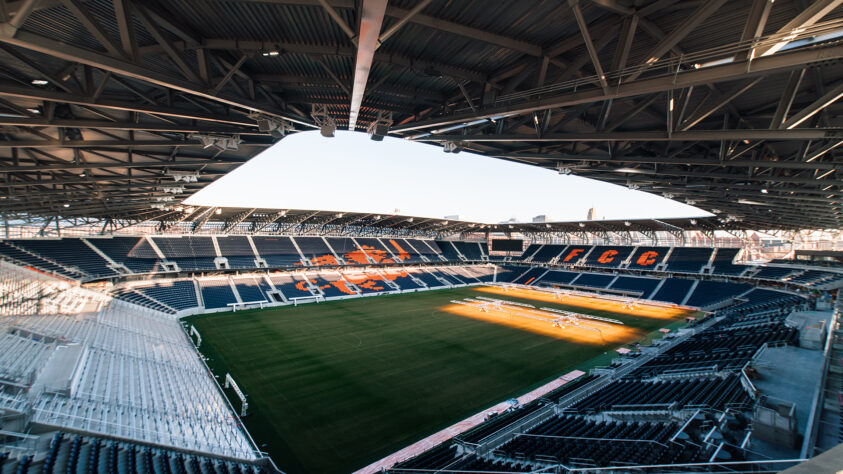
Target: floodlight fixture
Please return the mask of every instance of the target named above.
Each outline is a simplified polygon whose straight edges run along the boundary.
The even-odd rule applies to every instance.
[[[295,130],[293,125],[289,121],[281,119],[275,117],[271,117],[259,114],[253,114],[249,117],[255,119],[258,126],[259,131],[263,133],[268,133],[273,137],[279,139],[284,138],[289,132],[293,132]]]
[[[443,144],[443,151],[446,153],[459,153],[464,147],[464,143],[459,141],[445,141]]]
[[[184,186],[165,186],[161,188],[161,190],[166,193],[179,194],[184,193],[185,189]]]
[[[197,182],[200,175],[198,171],[189,172],[183,171],[174,171],[172,170],[167,172],[167,175],[171,176],[176,183],[182,181],[186,183],[193,183]]]
[[[367,129],[367,132],[371,140],[376,141],[382,141],[385,136],[389,133],[389,128],[393,125],[392,112],[388,112],[378,111],[376,119],[370,123]]]
[[[312,108],[311,116],[316,124],[320,129],[320,134],[324,137],[330,138],[334,136],[336,129],[336,121],[328,112],[327,105],[323,104],[314,104]]]
[[[202,144],[203,148],[217,147],[219,149],[223,151],[230,150],[238,150],[238,145],[243,142],[239,134],[229,135],[196,134],[195,134],[191,134],[188,138],[199,140]]]

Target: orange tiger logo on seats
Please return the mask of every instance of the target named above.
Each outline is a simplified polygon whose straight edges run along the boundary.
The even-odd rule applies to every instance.
[[[597,261],[600,263],[609,263],[613,261],[615,256],[619,254],[617,250],[607,250],[599,257]]]
[[[636,262],[640,266],[646,266],[653,265],[656,261],[657,256],[658,258],[659,253],[654,251],[646,251],[640,255]]]
[[[398,251],[397,256],[402,261],[406,260],[410,258],[410,254],[406,250],[402,248],[398,242],[392,239],[389,239],[388,242]]]
[[[321,255],[323,256],[318,256],[311,259],[310,262],[315,266],[335,266],[339,264],[333,255]]]

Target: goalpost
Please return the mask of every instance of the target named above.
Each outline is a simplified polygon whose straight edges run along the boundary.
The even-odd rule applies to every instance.
[[[241,411],[240,416],[243,417],[247,415],[248,403],[246,399],[246,395],[243,393],[230,374],[231,373],[226,373],[225,380],[224,388],[232,388],[241,400]]]
[[[196,338],[195,347],[198,347],[197,348],[201,346],[202,339],[200,334],[196,328],[194,327],[196,326],[191,325],[189,335],[197,337]]]

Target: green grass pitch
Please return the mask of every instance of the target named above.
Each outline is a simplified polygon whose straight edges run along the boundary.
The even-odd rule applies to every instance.
[[[607,362],[616,346],[583,345],[447,313],[437,309],[453,300],[482,294],[470,288],[342,300],[317,304],[195,316],[185,319],[200,331],[203,341],[200,351],[209,358],[209,367],[221,378],[229,371],[248,397],[250,413],[243,421],[258,444],[288,473],[334,473],[354,471],[424,437],[510,397],[516,396],[574,369]],[[631,317],[627,315],[591,311],[595,314],[617,318],[647,334],[675,321]],[[236,408],[240,402],[229,393]],[[557,303],[559,309],[571,309]]]

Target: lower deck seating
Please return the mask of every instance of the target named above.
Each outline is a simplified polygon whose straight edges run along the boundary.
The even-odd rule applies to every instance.
[[[141,292],[148,297],[165,304],[171,308],[178,310],[182,310],[192,308],[198,306],[195,287],[192,280],[179,280],[177,281],[164,281],[155,283],[148,286],[138,286],[134,287],[135,291]]]
[[[598,411],[611,410],[616,411],[645,409],[657,405],[669,405],[679,408],[689,405],[712,407],[721,411],[731,404],[743,404],[751,399],[742,386],[738,375],[733,374],[725,377],[712,376],[685,380],[681,379],[655,382],[622,380],[614,382],[592,395],[574,405],[576,409],[588,411]]]
[[[566,285],[571,283],[579,274],[575,272],[559,270],[550,270],[541,277],[540,282],[544,284],[562,284]]]
[[[651,298],[653,300],[677,304],[681,304],[684,300],[694,283],[694,280],[671,278],[667,278],[662,285]]]
[[[213,270],[217,268],[214,258],[198,258],[173,258],[166,260],[169,262],[175,263],[180,271]]]
[[[270,298],[266,292],[266,285],[254,277],[241,277],[237,278],[233,278],[232,280],[243,303],[269,302]]]
[[[419,269],[417,270],[410,270],[409,273],[423,282],[430,288],[443,287],[447,285],[441,281],[437,278],[431,273],[423,269]]]
[[[647,298],[659,284],[661,280],[653,278],[649,278],[628,276],[620,276],[608,287],[611,289],[624,291],[638,294],[643,298]]]
[[[363,272],[359,273],[345,273],[344,275],[346,280],[358,287],[363,294],[385,292],[394,290],[395,289],[385,282],[383,276],[377,273]]]
[[[422,288],[419,284],[415,282],[407,271],[399,271],[387,270],[382,273],[386,279],[398,285],[401,290],[412,290]]]
[[[199,285],[205,308],[210,309],[226,308],[233,303],[238,303],[227,278],[226,279],[204,280],[199,280]]]
[[[307,276],[313,284],[321,290],[325,297],[332,297],[356,295],[359,293],[347,284],[345,279],[338,273],[321,273],[317,275],[311,274]]]
[[[715,281],[699,280],[691,295],[685,303],[690,306],[703,307],[713,304],[718,303],[746,292],[752,288],[749,284]]]
[[[311,297],[315,295],[308,289],[307,281],[301,275],[277,274],[270,274],[269,279],[278,291],[279,291],[284,295],[287,300],[298,297]]]
[[[781,280],[790,275],[796,273],[801,273],[801,270],[787,267],[781,267],[763,266],[759,271],[752,275],[752,278],[764,280]]]
[[[574,286],[579,286],[602,289],[607,287],[616,276],[606,274],[586,273],[581,273],[576,279],[572,280],[570,284]]]
[[[537,283],[537,279],[548,271],[544,268],[540,267],[532,268],[514,280],[514,283],[528,285]]]
[[[12,458],[6,453],[0,453],[0,471],[4,474],[82,473],[106,472],[111,473],[182,474],[212,474],[217,473],[240,474],[262,474],[266,472],[261,468],[250,464],[161,448],[150,447],[124,441],[117,441],[70,433],[57,432],[52,438],[46,450],[46,456],[24,456],[20,458]]]

